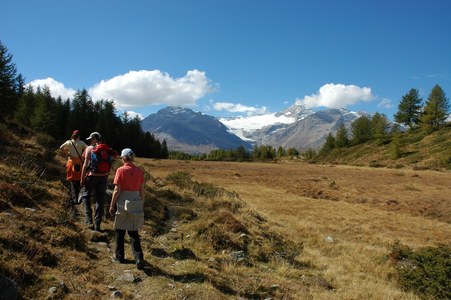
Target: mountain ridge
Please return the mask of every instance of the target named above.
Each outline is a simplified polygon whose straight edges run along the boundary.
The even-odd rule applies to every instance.
[[[299,150],[320,149],[329,133],[335,134],[338,127],[342,122],[350,130],[352,121],[367,113],[361,112],[353,112],[347,109],[328,109],[316,112],[299,104],[294,104],[286,109],[276,113],[257,116],[229,118],[219,118],[181,107],[167,107],[141,120],[142,130],[151,132],[160,140],[165,140],[171,150],[180,151],[194,154],[199,153],[207,153],[215,149],[235,149],[242,146],[251,150],[253,145],[267,145],[275,147],[294,148]]]
[[[218,148],[227,149],[234,149],[242,146],[247,149],[251,149],[251,144],[241,139],[237,136],[229,132],[227,127],[223,124],[215,117],[197,112],[187,108],[169,106],[160,110],[156,114],[152,114],[142,120],[141,124],[143,131],[148,131],[155,135],[159,140],[166,140],[169,149],[191,153],[206,153]]]

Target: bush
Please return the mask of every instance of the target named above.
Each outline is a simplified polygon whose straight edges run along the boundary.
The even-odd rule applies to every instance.
[[[441,299],[451,299],[451,248],[447,245],[441,245],[437,247],[426,247],[414,251],[407,246],[400,244],[398,240],[391,247],[391,251],[389,255],[396,264],[397,277],[398,283],[403,289],[412,291],[426,298]]]

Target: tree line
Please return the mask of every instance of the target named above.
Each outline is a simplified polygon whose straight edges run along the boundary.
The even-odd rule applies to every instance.
[[[139,117],[130,117],[126,111],[119,117],[113,101],[107,100],[93,101],[85,89],[76,92],[72,101],[68,99],[64,100],[60,97],[54,98],[47,87],[34,89],[30,86],[25,86],[23,76],[17,73],[17,69],[5,45],[0,40],[0,119],[15,121],[31,128],[37,132],[46,134],[58,141],[68,138],[73,130],[80,130],[82,136],[87,136],[94,131],[101,133],[102,137],[110,146],[119,151],[124,148],[129,147],[133,149],[138,156],[160,158],[168,158],[168,150],[166,141],[160,142],[151,133],[142,131]]]
[[[392,142],[395,153],[397,148],[396,144],[400,142],[398,134],[401,130],[400,125],[408,126],[408,130],[423,130],[428,133],[432,133],[445,125],[449,114],[450,105],[449,100],[441,87],[437,84],[433,88],[424,104],[422,99],[419,95],[418,90],[413,88],[403,96],[398,106],[398,110],[394,117],[396,124],[391,124],[385,115],[377,113],[370,117],[364,115],[355,120],[351,125],[351,130],[350,134],[344,124],[340,124],[335,136],[330,133],[326,138],[325,142],[319,152],[319,155],[327,154],[333,149],[347,147],[364,143],[368,141],[375,141],[380,145],[386,144]],[[400,156],[395,154],[394,156]]]
[[[188,160],[222,161],[261,161],[279,159],[283,157],[296,157],[300,154],[298,150],[294,148],[290,148],[286,149],[280,146],[277,149],[269,145],[259,145],[261,146],[254,145],[252,150],[249,150],[242,146],[235,149],[217,149],[210,151],[207,155],[206,153],[198,154],[190,154],[179,151],[169,151],[169,159]]]

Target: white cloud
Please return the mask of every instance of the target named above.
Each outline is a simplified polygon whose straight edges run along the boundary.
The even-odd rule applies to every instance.
[[[172,78],[169,74],[156,70],[143,70],[139,71],[131,71],[108,80],[103,80],[89,90],[89,93],[94,100],[106,99],[110,100],[114,100],[118,108],[125,109],[148,105],[166,104],[167,105],[194,105],[198,99],[215,90],[214,84],[206,77],[205,72],[194,70],[188,71],[184,77],[178,78]]]
[[[60,95],[63,100],[69,99],[73,99],[74,93],[76,92],[74,89],[70,88],[66,88],[63,83],[57,81],[52,78],[48,78],[44,79],[40,79],[34,80],[27,84],[27,86],[32,86],[35,90],[39,87],[41,88],[48,87],[52,96],[56,98],[58,98]]]
[[[249,116],[254,115],[259,115],[263,114],[268,113],[268,109],[264,106],[260,108],[259,107],[255,107],[243,105],[239,103],[237,104],[225,102],[215,102],[217,103],[213,103],[213,108],[218,111],[224,110],[229,112],[238,113],[245,113]]]
[[[386,98],[384,98],[379,102],[378,107],[379,107],[387,109],[390,109],[394,107],[394,106],[391,100]]]
[[[329,83],[324,85],[320,88],[318,93],[310,96],[306,96],[302,99],[297,99],[296,102],[297,104],[301,104],[309,108],[317,107],[338,108],[343,108],[349,105],[355,104],[361,101],[369,102],[375,98],[371,93],[371,88],[365,87],[361,88],[355,85],[351,85],[337,84]]]

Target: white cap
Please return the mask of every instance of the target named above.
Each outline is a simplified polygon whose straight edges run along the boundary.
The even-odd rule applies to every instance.
[[[129,148],[126,148],[122,150],[121,153],[121,157],[127,157],[127,158],[132,155],[134,155],[134,154],[133,150]]]
[[[100,133],[96,132],[92,132],[88,138],[85,140],[91,140],[89,139],[96,138],[98,140],[100,140],[101,136]]]

